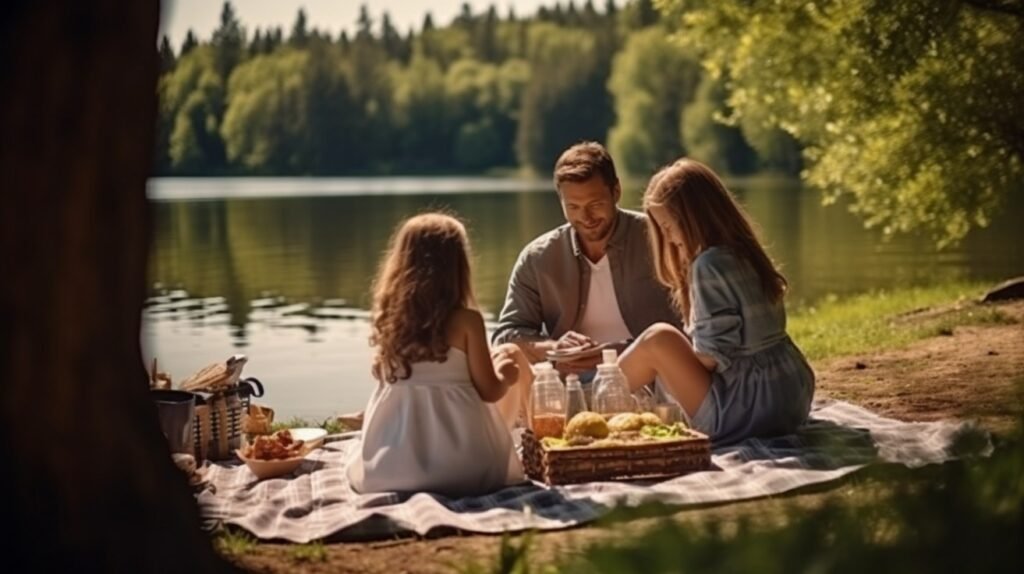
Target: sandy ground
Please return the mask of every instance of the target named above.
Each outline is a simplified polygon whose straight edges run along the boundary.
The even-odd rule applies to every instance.
[[[1024,397],[1019,382],[1024,379],[1024,301],[994,305],[1004,314],[1016,320],[1015,324],[957,327],[947,334],[923,340],[905,348],[827,360],[814,365],[818,378],[818,395],[855,402],[889,417],[911,421],[927,421],[949,418],[976,419],[998,437],[1011,429],[1024,407]],[[299,562],[291,554],[292,545],[261,544],[245,556],[233,559],[239,567],[256,572],[377,572],[393,574],[409,572],[451,572],[470,562],[493,564],[500,542],[500,536],[456,535],[428,539],[410,538],[364,543],[329,544],[324,547],[327,557],[323,562]],[[712,518],[726,520],[742,517],[771,520],[791,505],[815,507],[829,494],[819,491],[681,511],[671,514],[674,520],[699,521]],[[542,560],[621,532],[592,526],[536,535],[532,556]],[[630,532],[641,532],[656,519],[642,518],[627,522]],[[940,309],[905,317],[899,320],[910,322],[945,312]]]

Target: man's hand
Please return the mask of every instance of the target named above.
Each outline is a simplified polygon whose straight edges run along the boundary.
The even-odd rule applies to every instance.
[[[557,340],[555,347],[557,349],[563,349],[581,347],[585,348],[596,345],[598,343],[587,336],[574,331],[568,331]]]

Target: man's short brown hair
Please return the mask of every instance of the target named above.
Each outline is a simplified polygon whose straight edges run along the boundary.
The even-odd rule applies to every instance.
[[[557,190],[563,182],[572,182],[577,183],[586,181],[596,175],[601,177],[610,190],[614,190],[619,182],[612,158],[605,148],[599,143],[591,141],[584,141],[574,145],[563,152],[557,161],[554,170],[554,182]]]

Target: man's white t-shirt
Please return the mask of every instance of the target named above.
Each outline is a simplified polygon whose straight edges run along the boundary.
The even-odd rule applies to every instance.
[[[577,331],[600,343],[624,340],[632,337],[625,323],[620,310],[615,292],[611,274],[609,258],[606,253],[597,263],[591,262],[588,258],[583,257],[591,267],[591,272],[589,289],[583,316],[577,326]]]

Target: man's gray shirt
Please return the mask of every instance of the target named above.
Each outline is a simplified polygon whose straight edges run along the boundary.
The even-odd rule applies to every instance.
[[[565,224],[531,241],[521,252],[512,271],[505,302],[492,338],[495,344],[524,340],[557,339],[570,330],[575,330],[586,309],[591,273],[574,231],[569,224]],[[617,208],[617,218],[607,249],[614,289],[620,312],[631,335],[635,338],[654,322],[667,322],[681,328],[681,321],[671,305],[669,291],[656,280],[647,235],[645,214]]]

